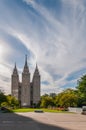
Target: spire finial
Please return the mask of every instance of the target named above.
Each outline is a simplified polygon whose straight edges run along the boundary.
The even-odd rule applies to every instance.
[[[29,71],[28,65],[27,62],[27,55],[25,55],[25,63],[23,72],[26,73],[30,72]]]
[[[15,70],[16,68],[16,61],[15,63]]]
[[[25,55],[25,66],[27,66],[27,55]]]
[[[36,69],[38,69],[37,62],[36,63]]]
[[[36,61],[36,66],[35,70],[38,70],[38,66]]]
[[[16,61],[15,64],[13,71],[14,74],[18,74],[16,65]]]
[[[39,72],[38,67],[36,62],[36,67],[34,73],[34,75],[39,75]]]

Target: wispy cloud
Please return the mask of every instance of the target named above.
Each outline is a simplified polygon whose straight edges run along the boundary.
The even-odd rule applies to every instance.
[[[23,63],[24,59],[20,61],[19,59],[23,59],[26,52],[28,53],[28,60],[31,71],[31,73],[33,73],[36,61],[37,62],[38,62],[42,82],[41,93],[58,92],[62,91],[65,87],[66,86],[74,87],[78,77],[85,73],[86,73],[86,70],[83,71],[83,67],[84,69],[86,65],[86,42],[85,44],[86,38],[85,36],[86,32],[85,22],[86,20],[86,5],[85,0],[61,0],[59,4],[61,4],[61,9],[55,8],[54,9],[53,5],[51,10],[47,7],[40,1],[39,3],[35,0],[21,0],[19,4],[16,0],[15,2],[6,3],[2,1],[0,7],[1,12],[3,12],[1,16],[0,17],[0,35],[1,33],[0,40],[1,46],[6,47],[0,54],[1,55],[2,54],[1,58],[5,64],[9,64],[9,61],[13,66],[14,60],[16,60],[20,71],[21,73],[24,62]],[[7,72],[9,77],[12,71],[11,67],[11,71]],[[14,4],[14,8],[10,7],[10,4]],[[0,73],[0,74],[4,75],[3,69]],[[4,71],[8,68],[5,66]],[[17,54],[17,57],[14,55]],[[13,9],[15,8],[16,10]],[[10,85],[10,80],[9,83]],[[47,81],[46,83],[44,82]]]

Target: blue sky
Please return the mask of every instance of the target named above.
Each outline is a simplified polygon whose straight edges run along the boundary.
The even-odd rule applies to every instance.
[[[26,53],[28,56],[28,63],[30,72],[32,77],[37,62],[39,69],[41,77],[41,94],[54,92],[58,93],[67,88],[75,88],[77,85],[77,80],[84,74],[86,74],[86,1],[84,0],[0,0],[0,89],[4,90],[7,94],[11,92],[11,76],[15,62],[17,63],[17,67],[19,72],[20,77],[23,69]],[[21,81],[21,76],[20,79]]]

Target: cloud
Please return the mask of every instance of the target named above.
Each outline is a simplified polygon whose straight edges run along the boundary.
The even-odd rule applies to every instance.
[[[53,80],[54,84],[55,82],[53,79],[53,74],[59,74],[63,78],[57,79],[56,86],[61,86],[63,83],[63,85],[67,83],[66,79],[71,73],[71,76],[73,72],[77,71],[78,74],[79,69],[82,69],[86,64],[86,63],[82,62],[85,57],[85,50],[86,46],[85,41],[86,39],[83,34],[83,30],[85,33],[84,26],[85,28],[85,23],[81,21],[85,21],[86,18],[84,17],[85,15],[85,7],[83,3],[83,1],[71,1],[71,0],[68,2],[67,0],[62,2],[64,3],[65,2],[66,6],[64,6],[64,11],[61,17],[65,18],[61,20],[64,20],[60,22],[60,21],[51,15],[52,13],[47,10],[46,8],[41,5],[37,4],[35,1],[31,2],[27,0],[26,3],[32,5],[32,6],[38,13],[42,15],[45,20],[45,28],[47,28],[47,31],[45,31],[45,40],[43,40],[43,43],[42,48],[44,45],[44,50],[42,55],[42,61],[39,59],[42,67],[44,62],[45,66],[44,64],[44,70],[48,73],[51,78],[51,83]],[[67,17],[66,14],[65,15],[66,8],[69,9],[69,12]],[[49,25],[50,24],[53,29],[48,27]],[[71,14],[71,20],[70,22],[69,18]],[[70,6],[70,10],[69,8]],[[74,9],[75,7],[75,11]],[[67,25],[66,23],[67,21]],[[39,53],[38,55],[40,55]],[[41,39],[40,40],[41,42]]]
[[[14,3],[15,11],[5,3],[5,8],[2,4],[1,10],[3,13],[0,18],[0,22],[1,38],[4,47],[8,46],[8,50],[7,48],[3,51],[3,62],[8,63],[10,60],[13,66],[14,63],[12,63],[14,59],[18,62],[18,68],[20,72],[22,72],[22,68],[24,64],[25,63],[21,60],[25,57],[22,56],[27,52],[29,56],[28,55],[28,60],[31,72],[33,74],[36,62],[38,63],[39,68],[42,82],[41,87],[42,88],[41,93],[58,92],[62,91],[65,87],[66,85],[71,87],[75,85],[76,81],[76,80],[82,73],[86,73],[86,70],[83,71],[83,67],[84,69],[86,65],[86,42],[85,44],[86,38],[85,36],[86,32],[85,26],[86,16],[86,7],[84,0],[80,1],[74,0],[61,0],[61,6],[60,13],[56,13],[60,11],[56,8],[52,7],[52,10],[50,10],[40,2],[40,3],[34,0],[22,0],[20,5]],[[12,71],[11,67],[11,72],[9,70],[8,74],[9,72],[8,78],[10,75]],[[12,56],[8,60],[8,57],[7,59],[8,55]],[[17,57],[14,56],[14,54],[17,54]],[[2,71],[3,76],[4,75],[4,71]],[[7,56],[5,59],[4,55]],[[4,13],[2,8],[4,8]],[[6,66],[6,68],[4,70],[8,68]],[[7,49],[8,51],[6,52]]]
[[[0,63],[0,89],[2,89],[5,93],[9,94],[11,91],[11,76],[10,73],[11,75],[11,70],[12,66],[8,64],[2,63]]]

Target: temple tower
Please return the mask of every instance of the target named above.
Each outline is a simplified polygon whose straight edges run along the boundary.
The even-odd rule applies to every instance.
[[[30,105],[30,76],[29,69],[27,63],[27,54],[26,56],[25,63],[22,75],[22,81],[21,94],[21,106],[24,107],[29,107]]]
[[[19,81],[19,77],[18,72],[16,67],[16,63],[15,62],[15,67],[14,67],[12,76],[11,77],[11,90],[12,96],[16,97],[17,100],[18,98],[18,89]]]
[[[36,64],[35,72],[34,72],[32,84],[33,88],[33,103],[34,105],[38,104],[38,103],[40,100],[40,76],[39,71],[37,66]]]

